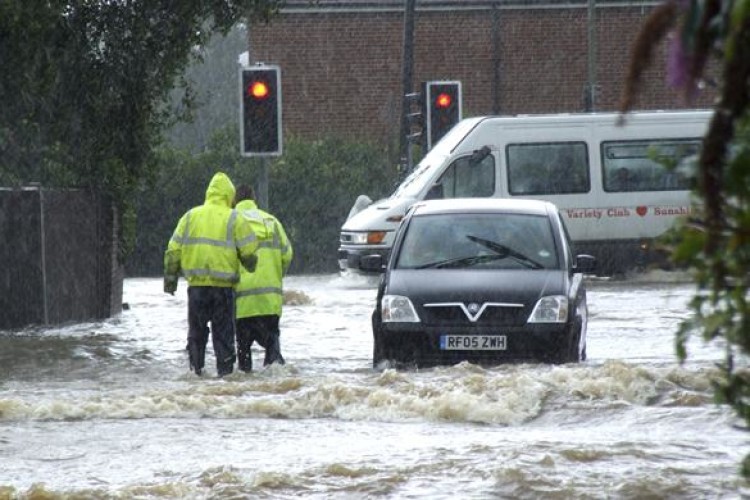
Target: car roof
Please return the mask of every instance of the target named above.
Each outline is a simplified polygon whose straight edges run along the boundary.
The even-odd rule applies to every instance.
[[[412,208],[412,215],[416,216],[433,214],[491,212],[506,213],[514,213],[547,216],[551,212],[556,212],[556,207],[551,203],[543,200],[523,199],[480,198],[454,198],[452,199],[445,199],[427,200],[416,203]]]

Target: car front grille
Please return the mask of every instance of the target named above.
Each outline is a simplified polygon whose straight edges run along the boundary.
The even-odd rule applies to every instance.
[[[421,315],[423,324],[431,326],[466,326],[470,325],[485,326],[519,326],[526,323],[527,316],[523,304],[505,303],[486,303],[482,304],[474,303],[440,303],[424,304]]]

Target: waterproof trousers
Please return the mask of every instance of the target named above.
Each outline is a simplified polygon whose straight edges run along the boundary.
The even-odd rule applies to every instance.
[[[230,287],[212,287],[188,287],[188,343],[187,348],[189,355],[191,369],[197,374],[201,374],[204,367],[205,353],[209,332],[209,323],[213,348],[216,359],[217,373],[219,377],[232,373],[235,359],[235,329],[234,290]]]
[[[264,367],[273,363],[286,364],[280,350],[280,334],[279,325],[280,317],[276,315],[264,315],[237,319],[236,325],[237,329],[237,339],[238,365],[239,369],[249,373],[252,369],[251,345],[256,341],[265,349]]]

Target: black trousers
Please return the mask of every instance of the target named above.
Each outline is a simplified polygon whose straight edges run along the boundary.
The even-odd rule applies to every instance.
[[[238,368],[249,373],[252,369],[251,345],[256,341],[265,349],[264,367],[273,363],[286,364],[280,350],[280,334],[279,325],[280,317],[276,315],[266,315],[236,319],[237,336]]]
[[[190,360],[191,369],[200,374],[204,368],[205,352],[209,334],[209,322],[213,348],[216,357],[217,375],[222,376],[233,372],[235,357],[235,346],[234,291],[231,287],[188,287],[188,322],[189,326],[187,347]]]

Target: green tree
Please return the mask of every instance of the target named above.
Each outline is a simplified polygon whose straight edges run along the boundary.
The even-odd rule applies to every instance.
[[[138,184],[154,174],[153,150],[174,116],[166,105],[170,92],[181,79],[183,71],[190,61],[201,56],[200,49],[214,32],[226,33],[240,20],[266,20],[281,8],[282,0],[147,0],[130,2],[51,0],[0,0],[0,59],[3,67],[0,84],[0,183],[14,185],[35,182],[58,187],[87,187],[110,194],[119,205],[126,205]]]
[[[726,355],[721,367],[722,376],[716,387],[717,401],[729,403],[746,424],[750,426],[750,373],[747,362],[750,351],[750,305],[748,298],[750,271],[750,117],[748,110],[750,98],[750,3],[746,0],[704,0],[678,1],[670,0],[654,9],[636,38],[622,105],[623,113],[631,107],[643,71],[651,62],[654,47],[663,39],[670,38],[670,48],[667,66],[670,83],[683,91],[688,101],[716,73],[718,96],[698,161],[696,191],[699,202],[695,215],[680,230],[673,256],[676,261],[688,264],[694,271],[698,289],[691,303],[693,316],[681,325],[676,338],[678,356],[683,361],[687,356],[686,343],[693,333],[700,333],[706,341],[715,341],[726,346]],[[750,477],[750,454],[743,461],[742,473]]]

